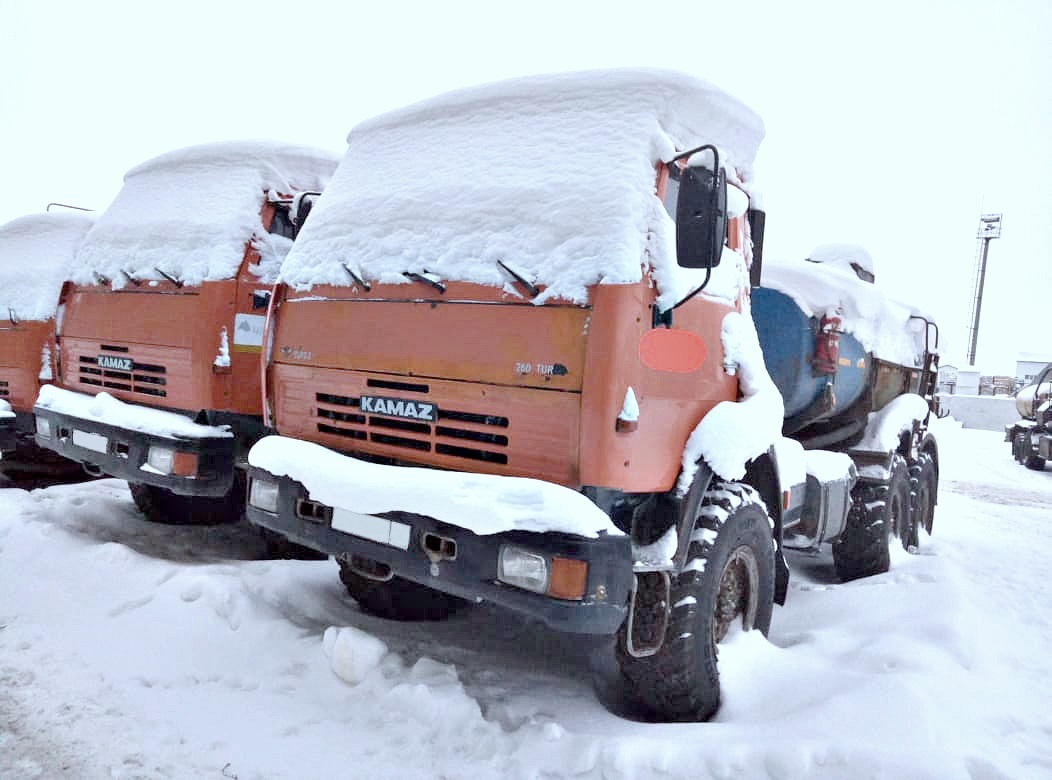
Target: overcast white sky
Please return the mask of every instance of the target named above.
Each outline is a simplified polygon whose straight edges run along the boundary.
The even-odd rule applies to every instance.
[[[880,285],[924,305],[941,324],[943,363],[962,364],[971,302],[979,212],[1004,212],[1003,237],[991,245],[977,360],[986,373],[1012,373],[1017,352],[1040,352],[1052,360],[1047,298],[1052,286],[1052,4],[1047,0],[886,0],[880,3],[756,0],[750,3],[656,2],[401,2],[191,0],[170,4],[100,0],[0,0],[0,224],[58,201],[104,209],[117,193],[125,170],[157,154],[196,143],[243,138],[271,138],[343,151],[349,127],[368,117],[450,89],[509,77],[556,71],[632,66],[668,67],[707,79],[742,98],[763,116],[768,131],[756,167],[768,214],[767,255],[802,258],[819,242],[860,242],[874,255]]]

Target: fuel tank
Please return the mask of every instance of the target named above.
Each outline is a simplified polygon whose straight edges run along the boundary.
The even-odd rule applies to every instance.
[[[807,316],[788,295],[774,289],[759,287],[752,291],[752,313],[768,372],[782,395],[785,408],[784,434],[790,435],[814,423],[833,420],[848,410],[855,412],[874,375],[873,361],[860,342],[848,333],[837,333],[838,350],[827,367],[819,370],[816,358],[816,346],[822,325],[821,318]]]
[[[1018,412],[1022,418],[1032,420],[1036,419],[1036,413],[1039,408],[1052,397],[1052,363],[1042,371],[1035,383],[1022,388],[1016,395],[1015,404]]]

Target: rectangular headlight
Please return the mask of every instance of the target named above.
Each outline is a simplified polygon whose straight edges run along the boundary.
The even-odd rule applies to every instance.
[[[538,593],[545,593],[548,586],[549,568],[547,559],[540,555],[509,545],[505,545],[500,548],[498,567],[498,579],[508,584]]]
[[[147,454],[147,464],[153,469],[163,474],[187,477],[197,475],[198,458],[195,453],[181,451],[168,447],[154,445],[149,447]]]
[[[174,449],[157,446],[150,446],[147,455],[147,463],[150,467],[163,474],[171,474],[172,472],[175,453]]]
[[[253,477],[250,484],[249,495],[249,504],[255,508],[273,514],[277,514],[278,506],[279,487],[277,482]]]
[[[46,418],[36,416],[35,418],[36,434],[44,438],[50,438],[51,436],[50,421]]]

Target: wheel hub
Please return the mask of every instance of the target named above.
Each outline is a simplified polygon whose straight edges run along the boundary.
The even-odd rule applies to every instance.
[[[721,575],[716,600],[715,618],[713,624],[713,641],[718,644],[726,635],[733,621],[740,616],[744,630],[750,630],[755,623],[757,608],[759,573],[758,565],[754,553],[749,547],[740,546],[731,553]]]

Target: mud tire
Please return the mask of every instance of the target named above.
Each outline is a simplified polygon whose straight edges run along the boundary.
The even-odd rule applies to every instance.
[[[1037,471],[1041,471],[1044,470],[1046,463],[1046,459],[1035,455],[1024,455],[1023,464],[1026,468]]]
[[[348,594],[358,602],[363,611],[382,618],[400,621],[441,621],[469,605],[468,601],[396,576],[381,582],[364,577],[354,571],[346,561],[337,560],[340,570],[340,578],[347,590]]]
[[[919,529],[923,527],[928,536],[932,535],[934,514],[937,497],[938,477],[936,465],[934,458],[929,452],[921,452],[915,463],[910,466],[911,515],[913,519],[912,525],[917,533],[916,543],[919,547]]]
[[[1026,433],[1018,432],[1013,436],[1012,443],[1012,453],[1013,457],[1018,463],[1022,464],[1025,460],[1024,451],[1026,447]]]
[[[855,487],[844,531],[832,547],[835,570],[842,581],[849,581],[887,572],[890,567],[889,538],[894,532],[902,538],[904,547],[908,548],[911,521],[908,473],[904,459],[896,454],[893,459],[888,482],[884,484],[863,483]]]
[[[891,471],[885,495],[886,511],[889,517],[890,529],[899,538],[904,550],[916,549],[919,542],[918,533],[914,518],[909,469],[906,460],[901,456],[895,455],[892,460]]]
[[[182,496],[159,487],[129,481],[129,490],[136,506],[148,521],[161,524],[176,525],[215,525],[239,522],[244,513],[244,489],[238,489],[239,482],[235,480],[234,487],[223,497]]]
[[[775,554],[771,521],[764,504],[755,490],[743,484],[716,482],[703,497],[694,524],[686,565],[671,581],[669,616],[662,644],[655,654],[637,658],[627,651],[627,624],[619,630],[616,653],[625,693],[634,709],[657,721],[703,721],[711,717],[719,708],[718,646],[732,623],[740,620],[746,630],[756,628],[766,635],[772,618],[775,578]]]
[[[257,526],[265,547],[267,558],[278,560],[284,559],[299,560],[325,560],[329,557],[327,554],[306,546],[293,542],[281,534],[261,526]]]

